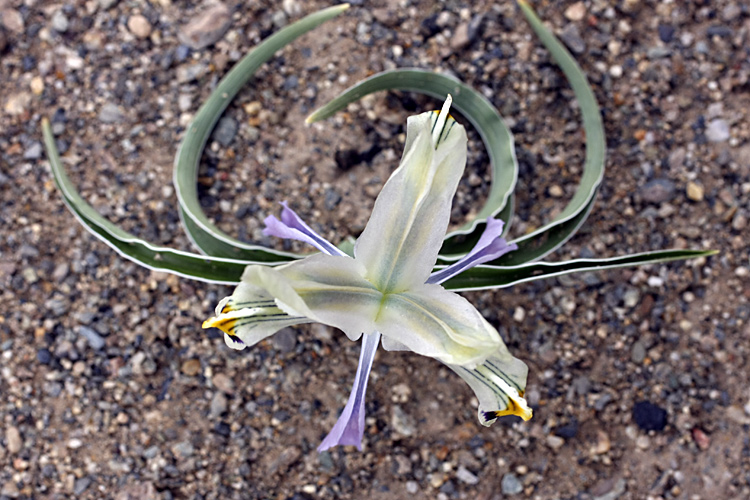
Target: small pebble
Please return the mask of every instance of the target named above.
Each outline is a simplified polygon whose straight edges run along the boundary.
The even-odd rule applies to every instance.
[[[635,404],[633,408],[632,415],[635,422],[640,428],[646,431],[661,431],[666,427],[667,421],[667,411],[658,406],[648,401],[642,401]]]
[[[37,141],[35,141],[26,149],[23,155],[23,158],[29,160],[36,160],[42,158],[43,149],[41,143]]]
[[[118,106],[113,103],[105,103],[102,107],[98,115],[101,122],[109,124],[116,123],[123,121],[124,117]]]
[[[23,443],[20,432],[18,428],[14,426],[9,426],[6,430],[6,439],[7,449],[9,453],[14,454],[18,453],[22,449]]]
[[[506,473],[503,477],[501,481],[501,489],[503,494],[508,495],[515,495],[521,493],[523,490],[523,485],[519,479],[515,475],[511,473]]]
[[[229,146],[232,142],[237,133],[238,127],[237,121],[228,116],[225,116],[220,119],[212,134],[212,139],[218,142],[225,147]]]
[[[45,348],[42,348],[37,351],[37,359],[41,364],[45,364],[45,365],[50,363],[52,359],[52,355],[49,350]]]
[[[560,448],[564,445],[565,441],[564,439],[558,436],[553,435],[549,435],[548,437],[547,435],[547,445],[551,448],[555,450],[559,449]]]
[[[471,485],[478,484],[479,480],[477,476],[463,466],[459,466],[456,472],[456,477],[460,482]]]
[[[178,456],[182,458],[187,458],[191,456],[194,452],[194,448],[192,444],[188,441],[184,441],[176,444],[172,449],[173,453]]]
[[[20,35],[25,31],[25,24],[22,15],[16,10],[8,7],[0,10],[0,20],[2,20],[2,24],[11,34]]]
[[[212,378],[212,382],[215,387],[226,394],[230,395],[234,393],[235,389],[233,380],[228,376],[224,373],[220,372],[215,374]]]
[[[636,364],[641,364],[645,360],[646,354],[646,347],[640,341],[636,341],[633,345],[631,352],[631,361]]]
[[[24,113],[31,99],[31,95],[27,93],[21,93],[9,96],[5,104],[4,109],[7,114],[15,116]]]
[[[85,491],[90,485],[92,481],[88,476],[86,476],[75,480],[73,493],[78,496],[84,493]]]
[[[297,341],[296,331],[292,328],[287,327],[274,334],[271,338],[272,343],[276,349],[283,353],[289,353],[296,347]]]
[[[571,21],[581,21],[585,17],[586,13],[586,8],[583,1],[579,1],[567,7],[564,12],[564,16]]]
[[[592,453],[596,455],[601,455],[606,453],[610,451],[611,447],[611,441],[607,433],[600,429],[597,433],[597,438],[596,443],[592,449]]]
[[[134,35],[139,38],[143,39],[149,37],[152,31],[152,27],[150,23],[146,17],[142,15],[133,15],[128,19],[127,26],[129,31]]]
[[[187,360],[182,363],[181,369],[182,373],[188,376],[194,376],[201,372],[201,365],[200,360],[193,358]]]
[[[703,200],[704,196],[704,188],[698,184],[694,182],[690,181],[687,185],[686,193],[688,198],[692,201],[699,202]]]
[[[394,405],[391,414],[391,424],[395,431],[403,436],[412,436],[416,431],[416,424],[413,417],[404,412],[400,405]]]
[[[51,25],[54,30],[60,33],[63,33],[67,31],[69,27],[69,20],[61,10],[57,10],[53,15],[51,21]]]
[[[192,104],[192,96],[189,94],[180,94],[178,97],[178,108],[183,112],[187,111],[191,108]]]
[[[181,43],[195,50],[199,50],[214,44],[222,38],[231,24],[231,15],[229,9],[224,5],[219,3],[209,8],[195,16],[179,33],[179,39]]]
[[[39,76],[35,76],[30,83],[30,88],[33,94],[37,95],[41,95],[44,90],[44,83],[43,79]]]
[[[676,190],[676,186],[670,179],[658,178],[650,181],[639,190],[642,199],[647,202],[657,204],[673,200]]]
[[[576,54],[583,54],[586,49],[586,45],[576,24],[570,23],[563,28],[559,35],[560,38],[571,51]]]
[[[96,350],[100,350],[105,347],[106,343],[105,339],[100,336],[96,331],[89,327],[85,326],[79,326],[79,332],[87,341],[92,349]]]
[[[223,392],[217,391],[212,398],[210,406],[210,410],[209,414],[210,418],[215,419],[221,417],[221,415],[225,413],[227,409],[228,403],[227,399]]]
[[[644,450],[646,450],[650,448],[650,438],[645,435],[641,435],[636,438],[636,445],[639,449]]]
[[[724,119],[716,118],[718,119],[711,120],[707,126],[705,134],[707,139],[712,142],[722,142],[727,141],[730,137],[730,129],[728,124]]]

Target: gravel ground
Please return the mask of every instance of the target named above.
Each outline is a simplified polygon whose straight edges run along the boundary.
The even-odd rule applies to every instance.
[[[553,259],[613,255],[670,247],[720,248],[720,256],[689,262],[572,276],[468,295],[530,369],[527,397],[536,414],[528,423],[509,418],[488,429],[477,424],[474,397],[465,384],[434,361],[409,354],[380,352],[372,372],[364,450],[314,451],[346,402],[360,347],[326,326],[290,328],[253,348],[237,353],[199,325],[230,288],[203,284],[145,270],[116,255],[77,224],[56,193],[41,146],[40,118],[50,116],[72,178],[87,200],[112,221],[152,242],[188,249],[171,184],[171,161],[186,125],[218,79],[251,47],[285,24],[326,5],[322,1],[260,1],[217,8],[195,2],[100,0],[54,3],[31,0],[0,0],[0,184],[3,194],[0,209],[0,498],[218,499],[407,498],[470,499],[750,499],[750,271],[747,220],[750,215],[750,9],[738,0],[663,2],[652,0],[537,1],[535,7],[575,54],[590,79],[603,110],[609,146],[607,172],[597,205],[581,232]],[[302,117],[352,83],[386,68],[414,66],[451,72],[486,94],[506,117],[515,135],[521,169],[514,234],[522,234],[554,216],[574,193],[584,154],[580,115],[564,79],[511,2],[380,0],[356,3],[349,12],[296,42],[262,69],[227,112],[205,154],[200,180],[203,205],[222,228],[241,238],[277,245],[260,234],[261,222],[284,199],[334,242],[362,231],[378,191],[401,155],[405,117],[437,106],[436,102],[409,94],[380,94],[319,125],[303,127]],[[488,188],[487,160],[475,133],[454,214],[457,224],[478,207]]]

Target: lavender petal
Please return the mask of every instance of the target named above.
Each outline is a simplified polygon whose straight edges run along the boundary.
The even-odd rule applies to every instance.
[[[354,383],[347,403],[333,428],[317,448],[321,452],[340,445],[352,445],[357,446],[358,450],[362,451],[362,440],[365,428],[365,410],[364,406],[366,390],[370,372],[381,334],[377,331],[371,334],[363,334],[360,357]]]
[[[508,252],[517,249],[516,243],[508,244],[506,240],[501,237],[504,224],[502,220],[496,219],[489,217],[487,220],[486,226],[480,238],[474,247],[468,254],[458,261],[439,271],[432,273],[426,283],[438,284],[442,283],[468,269],[477,265],[494,260]]]
[[[346,256],[346,254],[318,234],[311,228],[291,209],[287,206],[287,202],[280,202],[283,207],[280,220],[273,216],[268,216],[264,221],[266,226],[263,231],[264,235],[301,241],[309,244],[315,247],[322,252],[329,255]]]

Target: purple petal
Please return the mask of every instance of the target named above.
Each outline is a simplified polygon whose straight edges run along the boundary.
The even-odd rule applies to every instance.
[[[502,220],[496,219],[489,217],[486,224],[484,231],[475,246],[468,254],[458,261],[439,271],[432,273],[428,279],[427,283],[437,284],[442,283],[468,269],[477,265],[494,260],[508,252],[517,249],[516,243],[508,244],[506,240],[501,237],[504,224]]]
[[[381,334],[377,331],[372,334],[363,334],[360,357],[354,383],[347,403],[333,428],[318,447],[318,451],[321,452],[338,445],[352,445],[357,446],[358,450],[362,451],[362,440],[365,428],[365,411],[364,406],[366,390],[370,372]]]
[[[286,202],[280,202],[283,207],[280,220],[273,216],[268,216],[264,221],[266,226],[263,231],[264,235],[301,241],[310,244],[328,255],[345,256],[347,255],[318,234],[311,228],[292,210],[288,207]]]

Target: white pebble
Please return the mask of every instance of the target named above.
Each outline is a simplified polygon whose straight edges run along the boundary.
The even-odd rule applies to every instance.
[[[664,283],[662,278],[656,276],[652,276],[648,278],[647,283],[649,286],[654,287],[659,287],[663,286]]]

